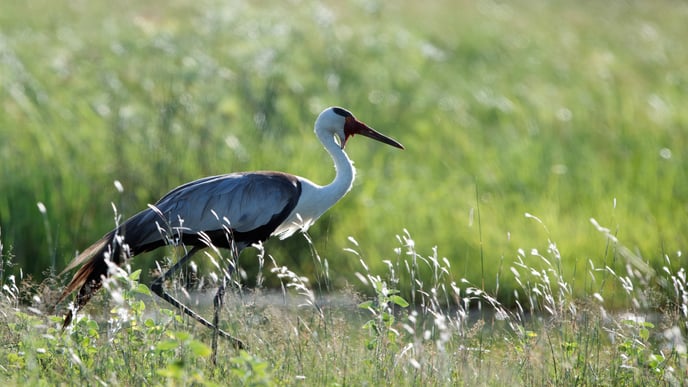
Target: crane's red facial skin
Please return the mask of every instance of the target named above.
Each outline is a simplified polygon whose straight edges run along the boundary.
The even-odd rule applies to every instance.
[[[345,136],[344,140],[342,142],[341,147],[343,150],[349,138],[354,136],[355,134],[359,134],[401,149],[404,149],[403,145],[395,140],[380,133],[371,128],[364,123],[351,116],[345,118],[344,132]]]

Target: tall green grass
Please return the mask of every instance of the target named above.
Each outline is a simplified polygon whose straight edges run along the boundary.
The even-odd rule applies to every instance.
[[[116,6],[85,2],[7,2],[0,13],[0,377],[9,384],[211,384],[533,385],[686,384],[688,302],[684,254],[688,216],[686,79],[685,4],[669,1],[626,3],[521,0],[511,4],[481,1],[307,3],[303,2],[121,2]],[[210,365],[210,331],[168,309],[143,286],[154,258],[175,259],[173,248],[138,258],[117,274],[64,334],[51,307],[64,279],[49,276],[113,226],[113,204],[124,216],[133,214],[178,184],[206,175],[253,169],[280,169],[326,183],[334,174],[311,129],[315,116],[325,105],[344,105],[372,126],[399,139],[408,148],[402,153],[356,138],[347,148],[360,173],[353,191],[302,237],[267,243],[262,251],[246,250],[223,315],[223,328],[250,343],[250,351],[240,352],[221,342],[217,368]],[[204,270],[171,283],[194,308],[204,308],[183,294],[188,287],[204,293],[215,284]]]
[[[248,290],[242,286],[246,278],[236,272],[222,319],[222,327],[246,342],[250,349],[238,351],[228,342],[220,341],[217,365],[211,364],[210,330],[172,311],[138,282],[141,271],[119,270],[105,283],[104,290],[64,333],[60,330],[61,318],[48,315],[56,289],[54,283],[34,288],[35,284],[13,276],[3,283],[0,302],[0,376],[11,384],[52,385],[56,384],[287,385],[605,385],[681,385],[688,382],[686,348],[688,329],[688,294],[685,267],[673,272],[672,261],[682,257],[667,257],[662,272],[651,272],[637,262],[621,272],[589,263],[584,298],[573,296],[574,282],[560,267],[563,254],[554,240],[547,240],[548,248],[516,251],[517,259],[502,276],[519,283],[514,292],[517,308],[509,309],[493,294],[467,279],[456,277],[450,262],[437,254],[422,255],[409,232],[397,235],[395,257],[384,262],[385,270],[372,269],[355,239],[348,240],[348,253],[357,264],[355,276],[364,290],[374,295],[372,299],[350,289],[336,293],[324,280],[319,287],[259,249],[258,260],[263,263],[260,274],[278,277],[282,289],[275,292],[260,286]],[[314,247],[313,258],[318,278],[331,278],[334,274]],[[607,296],[624,299],[628,305],[613,312],[604,306]],[[596,225],[613,249],[626,250],[625,246],[600,225]],[[606,289],[605,282],[615,282],[624,290],[619,296]],[[179,290],[179,296],[191,305],[198,295]],[[665,284],[667,292],[659,294],[649,283],[655,281]],[[402,287],[414,289],[407,298],[398,291]],[[182,285],[183,276],[168,285]]]
[[[505,267],[518,258],[514,251],[555,237],[562,252],[560,272],[585,284],[590,261],[598,268],[614,262],[623,267],[626,259],[610,249],[588,219],[595,218],[624,240],[634,256],[659,272],[665,258],[685,249],[688,207],[686,82],[685,4],[669,1],[645,3],[541,2],[524,0],[508,4],[485,1],[417,3],[350,2],[345,4],[297,2],[185,1],[107,4],[41,1],[4,3],[0,23],[0,220],[5,251],[28,274],[40,279],[46,269],[59,270],[75,255],[113,226],[112,202],[125,216],[135,213],[178,184],[207,175],[251,169],[276,169],[296,173],[324,183],[334,176],[329,161],[311,132],[313,119],[323,107],[336,104],[347,107],[372,126],[399,139],[408,149],[401,153],[356,137],[347,148],[360,173],[354,190],[311,230],[311,238],[336,275],[330,279],[337,289],[354,282],[357,263],[342,251],[348,235],[357,238],[372,270],[394,257],[394,235],[406,227],[428,251],[435,244],[452,265],[452,273],[499,293],[504,302],[513,303],[517,281],[504,276]],[[310,277],[316,273],[304,238],[266,245],[279,262]],[[523,216],[532,212],[549,226],[549,234]],[[125,188],[120,194],[113,184],[116,180]],[[677,270],[681,260],[672,260],[672,270]]]

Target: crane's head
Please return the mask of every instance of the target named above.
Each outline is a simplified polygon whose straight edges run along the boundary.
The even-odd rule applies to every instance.
[[[340,107],[329,107],[322,112],[318,117],[315,124],[315,131],[320,137],[321,131],[336,137],[342,149],[344,149],[349,138],[357,134],[368,137],[398,148],[404,149],[403,145],[395,140],[376,131],[364,123],[356,119],[352,113],[345,109]]]

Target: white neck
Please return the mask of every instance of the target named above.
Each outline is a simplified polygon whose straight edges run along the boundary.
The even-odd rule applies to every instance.
[[[323,145],[332,158],[334,162],[336,173],[335,179],[329,184],[320,188],[320,202],[323,208],[321,213],[326,211],[345,195],[352,187],[355,176],[355,169],[352,162],[342,148],[335,142],[332,134],[325,131],[318,131],[317,135]]]
[[[316,131],[318,137],[334,161],[336,173],[335,179],[329,184],[325,186],[318,185],[307,179],[299,177],[302,187],[302,192],[295,208],[286,220],[274,231],[272,235],[278,235],[282,238],[286,238],[299,230],[305,231],[325,212],[344,196],[351,189],[355,175],[355,170],[352,163],[346,154],[334,140],[334,136],[326,131]]]

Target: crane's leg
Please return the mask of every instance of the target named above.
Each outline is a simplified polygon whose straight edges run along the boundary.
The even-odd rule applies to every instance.
[[[233,259],[233,265],[232,270],[223,270],[223,276],[214,299],[214,311],[213,324],[215,327],[213,334],[211,349],[212,349],[211,360],[214,365],[216,364],[217,346],[217,341],[218,335],[222,332],[219,328],[219,315],[224,303],[225,288],[231,280],[231,274],[234,270],[236,268],[239,251],[234,243],[230,249]]]
[[[245,344],[240,340],[217,328],[218,319],[216,315],[214,324],[210,322],[164,291],[164,283],[197,252],[204,247],[194,246],[190,251],[169,269],[161,276],[157,278],[152,282],[150,287],[153,292],[160,297],[177,308],[184,313],[190,316],[205,326],[215,330],[214,336],[218,335],[228,339],[232,342],[235,347],[240,348],[245,348]],[[224,288],[221,283],[221,285],[224,294]]]
[[[219,315],[223,305],[223,301],[225,292],[225,288],[228,281],[229,273],[225,272],[223,276],[213,301],[214,305],[214,309],[213,324],[215,328],[213,333],[211,349],[212,349],[211,360],[214,365],[216,364],[217,344],[217,340],[220,333],[219,324]]]

